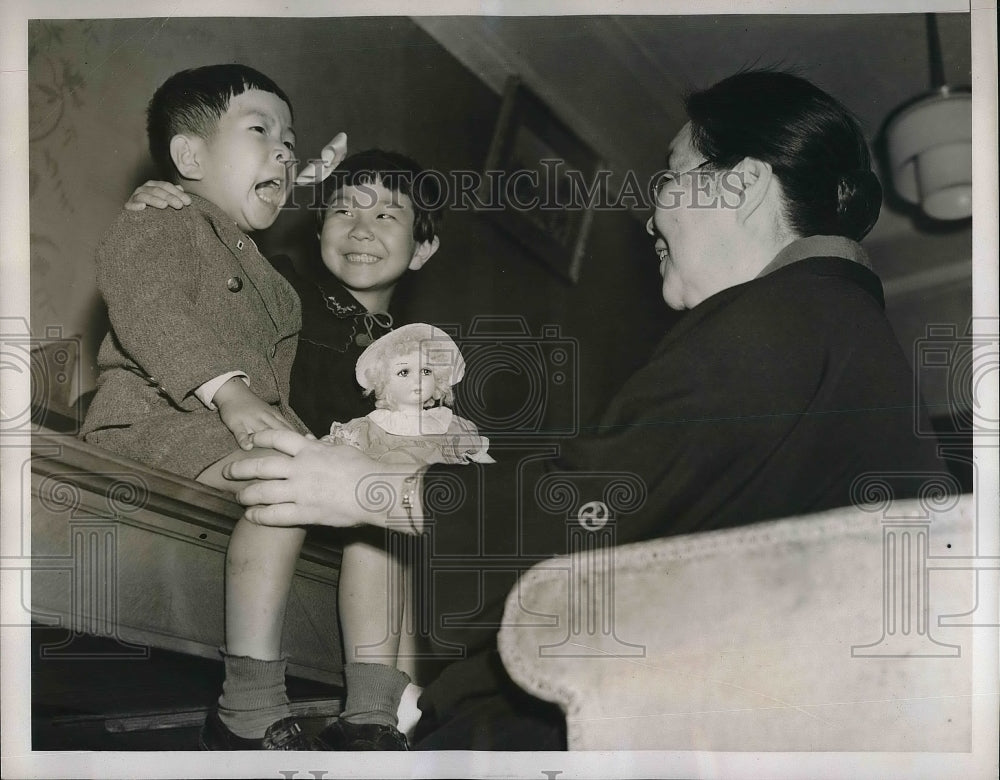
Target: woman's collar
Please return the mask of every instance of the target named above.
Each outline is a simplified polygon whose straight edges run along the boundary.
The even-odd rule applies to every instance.
[[[784,247],[760,272],[756,278],[761,278],[792,263],[812,257],[838,257],[857,263],[873,272],[872,266],[867,254],[860,244],[843,236],[816,235],[797,239]]]

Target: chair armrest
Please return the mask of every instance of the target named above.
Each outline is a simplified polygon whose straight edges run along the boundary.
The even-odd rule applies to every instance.
[[[509,675],[528,692],[560,705],[566,714],[570,749],[634,749],[754,751],[848,750],[855,751],[969,750],[971,736],[972,656],[971,627],[938,619],[967,612],[977,603],[974,549],[976,514],[972,495],[948,497],[949,506],[930,509],[914,499],[876,508],[848,508],[739,528],[580,553],[543,562],[525,574],[509,595],[497,643]]]

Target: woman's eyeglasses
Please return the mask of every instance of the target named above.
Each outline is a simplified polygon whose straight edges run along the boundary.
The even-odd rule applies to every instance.
[[[664,171],[652,180],[650,187],[650,194],[654,207],[659,203],[661,191],[666,185],[679,179],[682,175],[696,172],[705,167],[711,164],[712,160],[706,160],[697,166],[682,172]]]

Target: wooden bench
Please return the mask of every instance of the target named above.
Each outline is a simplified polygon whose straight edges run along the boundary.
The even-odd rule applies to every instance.
[[[31,487],[32,614],[35,622],[71,628],[69,644],[60,648],[43,648],[43,652],[72,655],[72,636],[89,635],[115,639],[123,657],[145,652],[144,647],[157,647],[215,659],[223,642],[224,561],[229,535],[242,510],[227,494],[88,445],[73,435],[42,428],[32,436]],[[341,555],[336,541],[323,529],[311,529],[297,568],[287,612],[283,647],[289,658],[289,674],[333,684],[342,684],[342,655],[336,605],[336,591]]]

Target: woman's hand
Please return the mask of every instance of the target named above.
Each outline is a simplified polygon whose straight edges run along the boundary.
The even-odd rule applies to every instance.
[[[191,199],[181,186],[168,182],[150,180],[139,186],[124,205],[125,210],[138,211],[143,210],[148,205],[158,209],[170,207],[178,210],[191,204]]]
[[[304,167],[295,180],[296,185],[310,184],[324,181],[340,163],[347,154],[347,135],[341,131],[321,150],[321,159],[311,161]]]
[[[272,407],[257,397],[241,378],[234,377],[222,385],[212,399],[219,411],[221,420],[233,434],[240,448],[246,450],[253,448],[252,436],[256,433],[268,430],[282,430],[293,431],[292,426]]]
[[[253,436],[255,446],[272,448],[286,454],[252,458],[229,464],[224,471],[227,478],[241,480],[260,480],[236,492],[237,500],[248,507],[244,518],[256,524],[274,526],[291,526],[315,524],[337,527],[349,527],[367,524],[383,527],[390,526],[404,532],[412,532],[401,504],[405,478],[417,472],[417,466],[385,466],[355,448],[317,442],[293,432],[271,430]]]

